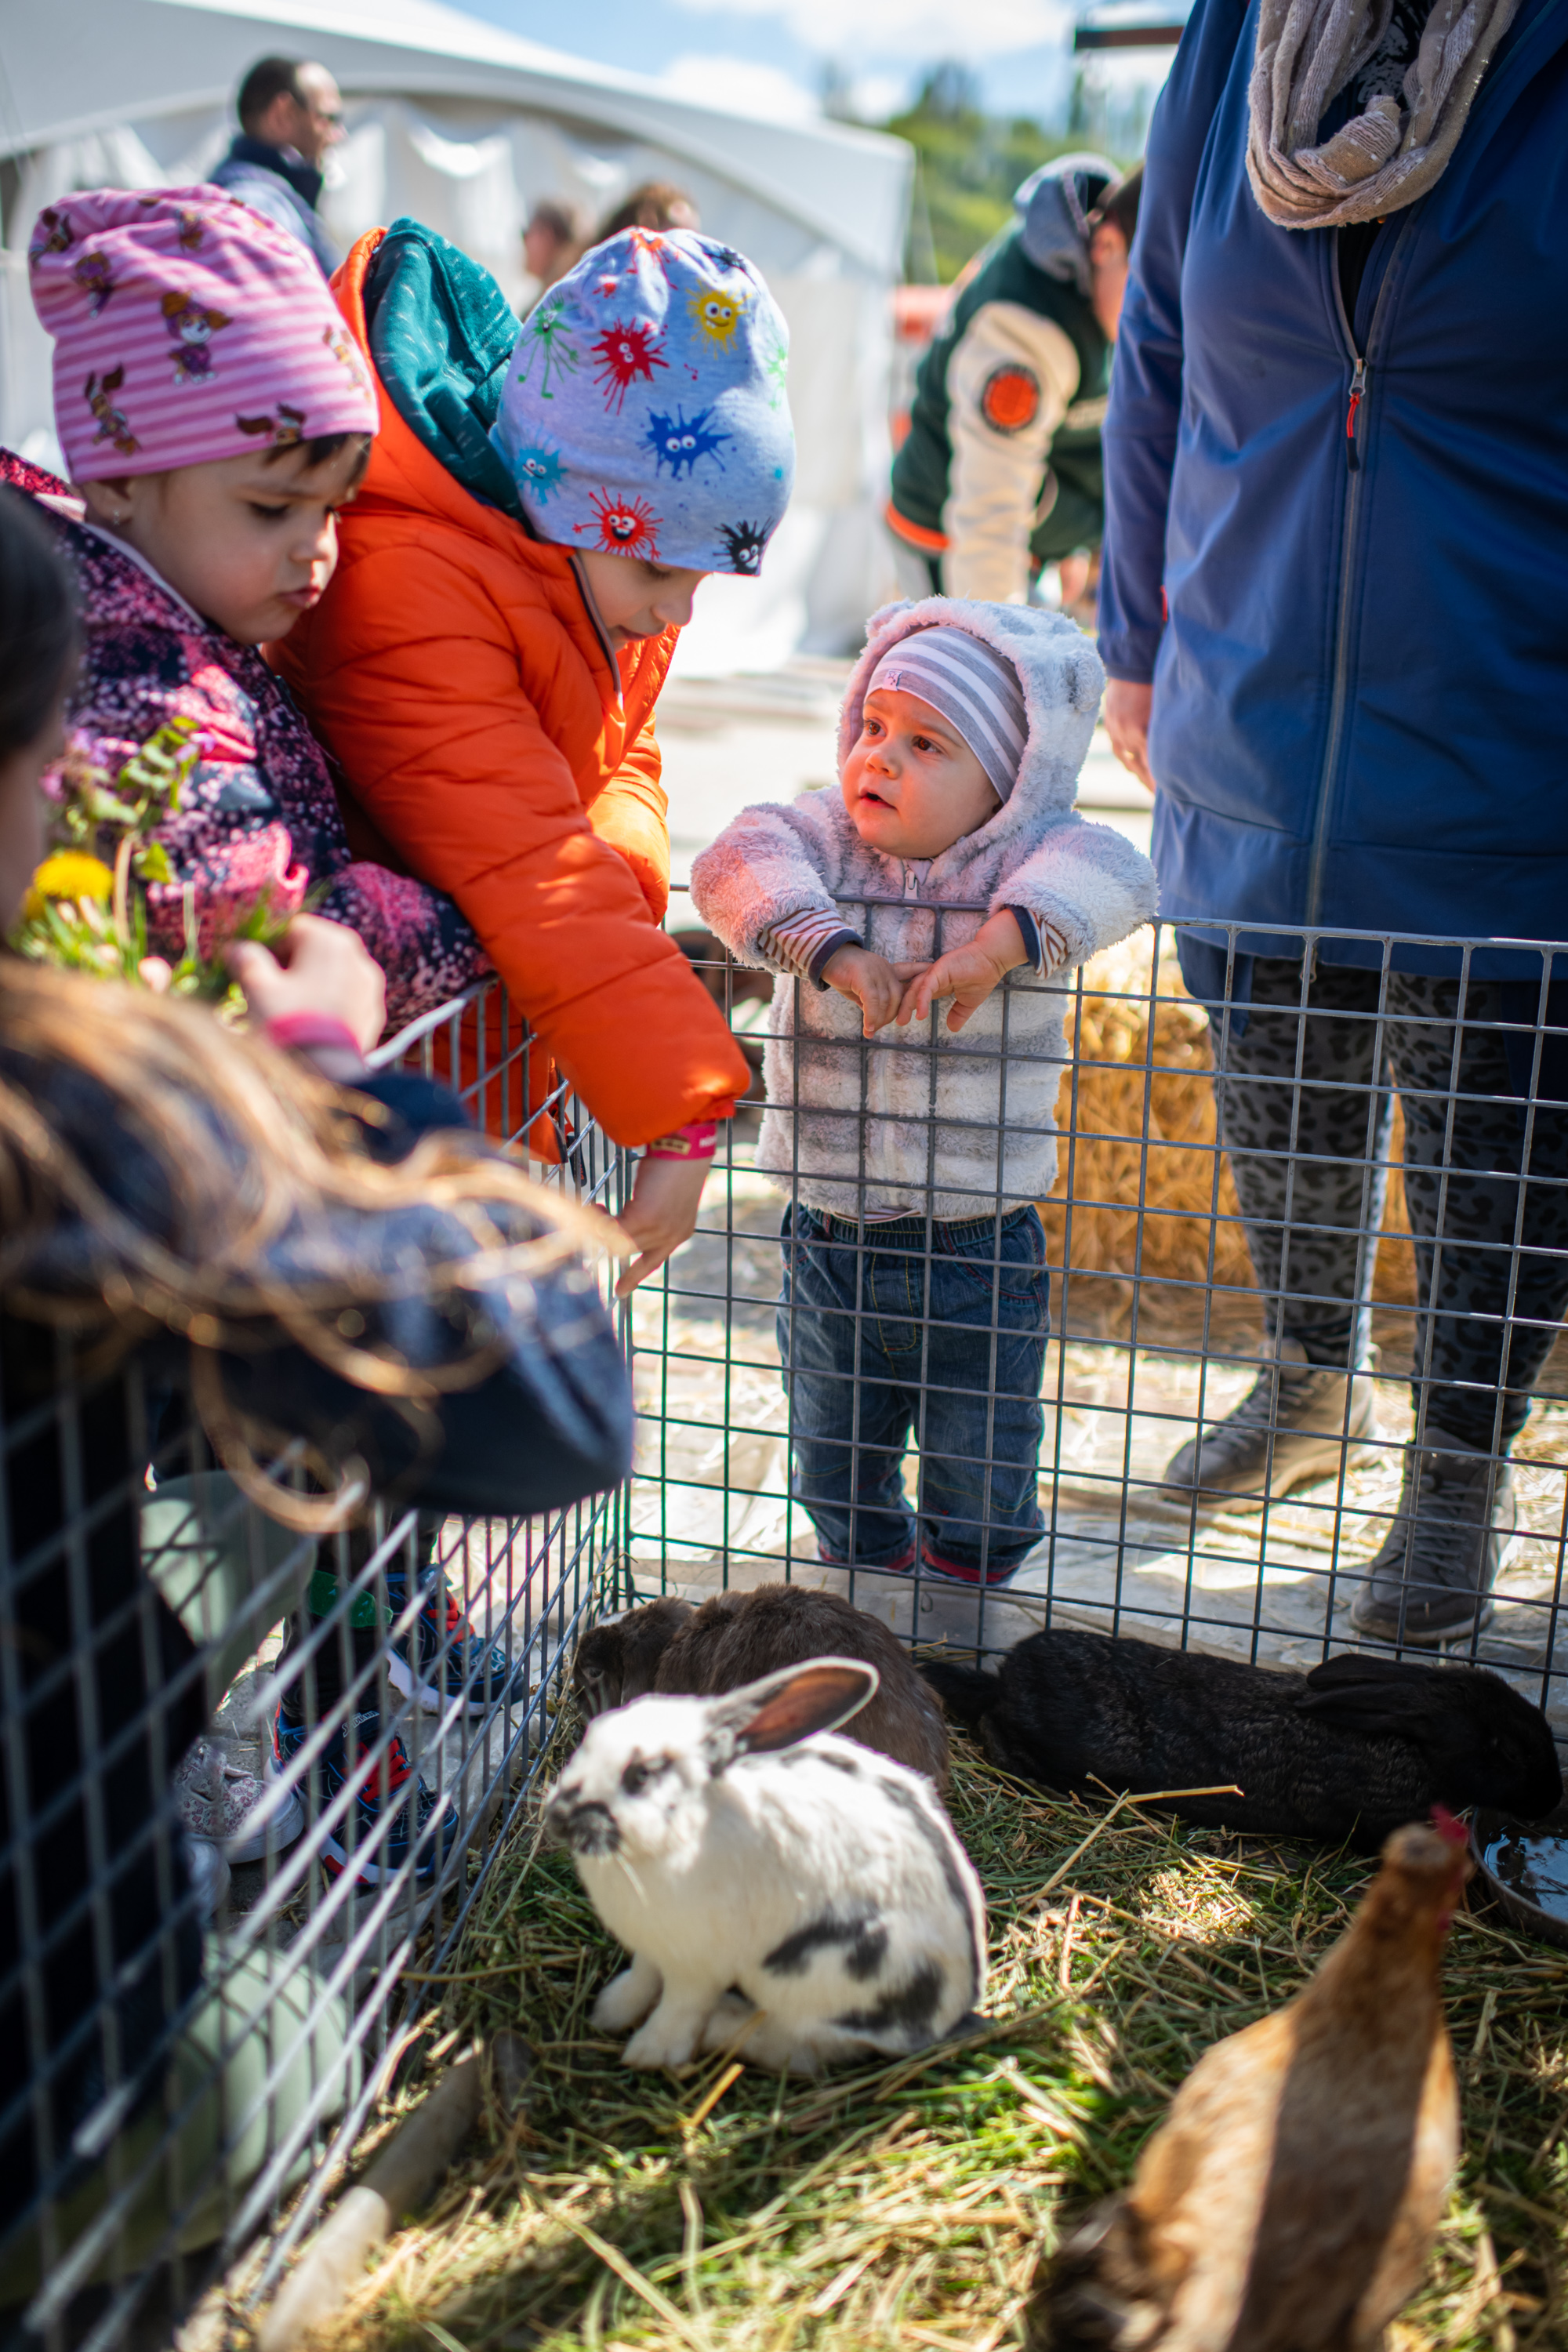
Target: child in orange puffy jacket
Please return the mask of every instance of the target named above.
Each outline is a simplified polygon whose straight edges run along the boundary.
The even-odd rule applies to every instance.
[[[754,575],[793,485],[793,436],[784,388],[786,329],[761,278],[740,254],[696,233],[629,231],[596,247],[539,304],[521,331],[489,274],[428,229],[406,220],[359,240],[333,284],[350,331],[373,363],[381,394],[381,430],[357,502],[342,520],[342,555],[331,590],[276,651],[276,661],[342,769],[351,841],[449,893],[470,921],[542,1046],[616,1143],[648,1147],[622,1223],[639,1254],[621,1281],[624,1296],[692,1231],[715,1129],[748,1081],[724,1020],[664,929],[669,846],[652,712],[698,583],[711,570]]]

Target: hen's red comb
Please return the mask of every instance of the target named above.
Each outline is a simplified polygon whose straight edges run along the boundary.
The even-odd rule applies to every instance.
[[[1465,1824],[1461,1822],[1441,1803],[1437,1802],[1432,1807],[1432,1822],[1438,1833],[1447,1843],[1458,1847],[1468,1843],[1468,1832]]]

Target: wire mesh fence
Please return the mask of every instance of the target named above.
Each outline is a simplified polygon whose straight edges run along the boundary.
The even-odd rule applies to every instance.
[[[135,1365],[96,1375],[57,1333],[5,1338],[0,1637],[6,1845],[0,1891],[1,2311],[25,2341],[118,2347],[168,2315],[258,2231],[270,2231],[249,2283],[265,2293],[381,2095],[531,1783],[562,1664],[584,1617],[607,1602],[795,1579],[839,1590],[914,1641],[991,1652],[1055,1621],[1300,1665],[1347,1646],[1443,1653],[1492,1664],[1562,1720],[1565,1662],[1557,1653],[1568,1473],[1568,1394],[1558,1336],[1568,1289],[1568,1007],[1549,947],[1161,930],[1055,978],[1022,970],[957,1034],[945,1013],[866,1038],[847,999],[743,970],[679,915],[676,935],[742,1040],[754,1080],[710,1177],[697,1234],[626,1312],[640,1433],[628,1487],[539,1520],[475,1520],[381,1510],[355,1532],[310,1540],[258,1516],[211,1461],[195,1423]],[[455,1082],[489,1133],[549,1155],[548,1180],[615,1209],[626,1163],[546,1074],[497,989],[418,1023],[383,1056]],[[190,1829],[228,1852],[226,1889],[189,1881]],[[875,948],[879,907],[853,913]]]
[[[1056,1621],[1299,1666],[1348,1647],[1477,1659],[1498,1667],[1563,1721],[1564,1658],[1557,1649],[1568,1473],[1568,1367],[1557,1340],[1568,1288],[1568,999],[1551,948],[1311,933],[1257,940],[1233,927],[1141,934],[1080,970],[1045,979],[1025,969],[957,1035],[933,1016],[866,1039],[849,1002],[736,967],[693,918],[677,936],[730,1014],[757,1075],[692,1244],[636,1304],[631,1326],[642,1434],[626,1542],[634,1588],[687,1593],[792,1577],[838,1589],[912,1639],[992,1652]],[[1036,1179],[1051,1105],[1059,1124],[1053,1177]],[[875,949],[879,907],[841,909]]]
[[[483,1887],[499,1836],[526,1799],[564,1655],[614,1559],[617,1501],[608,1495],[533,1519],[465,1519],[376,1506],[365,1526],[314,1538],[262,1516],[212,1459],[194,1415],[137,1358],[99,1376],[58,1333],[4,1324],[5,1542],[0,1565],[0,1656],[5,1849],[0,1877],[0,2335],[33,2345],[159,2343],[216,2270],[268,2224],[277,2229],[251,2286],[265,2290],[390,2081],[426,1992]],[[383,1048],[377,1062],[449,1079],[492,1136],[555,1146],[547,1181],[614,1207],[618,1156],[537,1066],[526,1029],[494,987],[432,1014]]]

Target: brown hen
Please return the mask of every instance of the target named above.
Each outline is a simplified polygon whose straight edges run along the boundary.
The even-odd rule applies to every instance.
[[[1469,1868],[1461,1825],[1440,1814],[1436,1826],[1408,1825],[1387,1839],[1381,1870],[1352,1922],[1301,1993],[1281,2010],[1209,2049],[1177,2094],[1167,2120],[1143,2150],[1129,2190],[1098,2210],[1064,2248],[1036,2300],[1032,2342],[1063,2352],[1374,2352],[1385,2326],[1418,2284],[1458,2155],[1458,2107],[1451,2052],[1438,1990],[1444,1936]]]

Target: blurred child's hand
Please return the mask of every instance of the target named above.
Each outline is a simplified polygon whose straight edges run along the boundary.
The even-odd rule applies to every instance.
[[[847,946],[840,949],[822,970],[821,977],[835,990],[859,1003],[863,1015],[863,1034],[868,1038],[897,1017],[907,981],[924,966],[896,967],[878,953],[858,947]]]
[[[950,997],[955,1000],[945,1024],[952,1033],[959,1032],[1010,971],[1027,961],[1019,925],[1010,911],[1005,909],[989,919],[970,942],[945,954],[908,981],[897,1012],[898,1025],[906,1026],[912,1018],[926,1019],[936,1002]]]
[[[289,1013],[311,1013],[340,1020],[353,1034],[364,1053],[378,1041],[384,1023],[385,978],[356,933],[341,924],[310,915],[299,915],[291,922],[273,950],[257,941],[237,941],[227,950],[226,959],[258,1025]]]
[[[637,1253],[616,1284],[616,1297],[623,1300],[689,1238],[695,1228],[705,1181],[713,1166],[710,1159],[680,1160],[645,1157],[638,1165],[631,1200],[616,1219],[627,1247],[617,1255]]]

